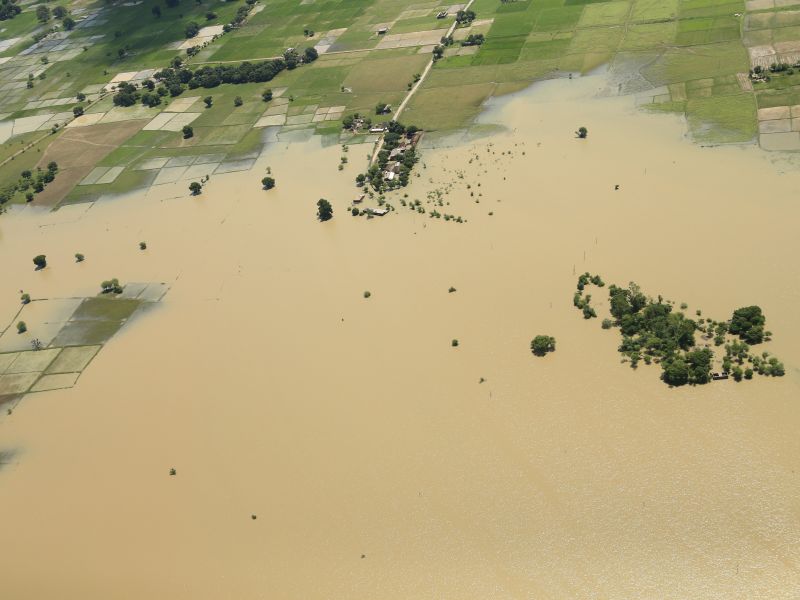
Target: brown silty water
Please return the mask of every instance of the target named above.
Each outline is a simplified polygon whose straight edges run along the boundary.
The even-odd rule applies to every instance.
[[[507,133],[424,152],[418,178],[390,200],[399,210],[381,219],[352,218],[347,212],[365,146],[351,147],[345,171],[336,171],[341,149],[310,143],[275,146],[251,172],[213,177],[199,197],[189,197],[183,185],[52,213],[18,210],[0,219],[3,266],[0,314],[14,314],[20,288],[37,297],[92,295],[102,279],[171,282],[171,291],[156,308],[137,315],[104,347],[73,389],[29,395],[0,425],[0,450],[14,453],[0,472],[3,598],[172,598],[498,598],[796,598],[800,592],[800,457],[798,393],[800,279],[796,262],[799,177],[791,162],[751,147],[702,148],[687,141],[681,119],[637,112],[630,99],[593,99],[602,79],[545,83],[495,104],[483,119],[507,125]],[[762,305],[776,339],[766,346],[786,363],[787,376],[671,389],[658,380],[659,368],[620,364],[618,333],[586,320],[571,306],[576,274],[588,270],[622,285],[633,279],[644,288],[723,320],[739,305]],[[441,211],[466,217],[464,225],[413,213],[398,203],[403,192],[425,203],[427,192],[453,184]],[[541,359],[530,355],[529,340],[542,332],[557,337],[557,352]],[[314,220],[319,197],[331,199],[336,216],[325,224]],[[279,185],[267,193],[258,184],[269,164]],[[608,311],[604,290],[595,290],[593,303],[601,317]],[[47,253],[50,267],[34,273],[30,257]],[[575,140],[573,130],[588,126],[588,141]]]

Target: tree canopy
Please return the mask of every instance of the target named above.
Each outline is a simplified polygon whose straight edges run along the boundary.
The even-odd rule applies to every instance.
[[[0,21],[8,20],[13,18],[21,12],[21,9],[16,0],[0,0]]]
[[[654,362],[661,364],[663,381],[672,386],[704,384],[711,382],[714,365],[714,352],[710,347],[711,341],[718,346],[724,344],[728,333],[739,335],[747,342],[753,338],[755,344],[763,340],[765,319],[759,307],[753,306],[736,309],[730,325],[702,317],[697,322],[674,308],[673,303],[665,301],[661,295],[654,299],[645,295],[636,283],[631,282],[627,287],[609,285],[609,309],[613,319],[603,319],[602,329],[618,328],[623,338],[618,349],[635,369],[641,359],[647,364]],[[749,353],[749,345],[736,339],[725,345],[726,354],[722,361],[722,372],[733,372],[735,381],[752,378],[753,371],[766,375],[779,376],[784,374],[784,365],[774,357],[768,357],[766,352],[759,357]],[[579,276],[573,303],[588,319],[587,310],[595,313],[590,305],[591,295],[583,293],[588,285],[605,286],[600,277],[587,272]],[[745,359],[751,363],[750,377],[746,376],[747,370],[742,369]],[[695,337],[698,333],[703,337],[699,345]],[[700,317],[700,310],[695,313]]]
[[[556,342],[555,338],[547,335],[538,335],[531,341],[531,350],[534,355],[539,356],[543,356],[549,352],[555,351]]]
[[[319,220],[323,222],[329,220],[333,217],[333,211],[332,206],[328,200],[324,199],[320,199],[317,203],[317,215]]]
[[[729,328],[730,333],[737,335],[743,340],[749,344],[758,344],[764,341],[764,327],[766,320],[760,307],[755,305],[737,309],[734,311]]]

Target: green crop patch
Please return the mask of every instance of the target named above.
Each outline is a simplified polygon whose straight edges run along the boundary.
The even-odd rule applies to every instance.
[[[75,321],[96,320],[122,320],[128,318],[138,307],[141,303],[137,300],[121,298],[114,298],[106,295],[87,299],[83,301],[73,314],[71,320]]]
[[[678,12],[679,0],[634,0],[633,8],[630,18],[631,22],[670,20],[675,18]]]
[[[737,142],[748,142],[755,138],[757,131],[755,123],[756,113],[755,100],[751,94],[740,94],[721,97],[713,96],[706,98],[690,99],[686,106],[686,113],[690,128],[695,139],[704,142],[728,143]]]
[[[539,14],[534,26],[535,31],[549,32],[554,31],[572,31],[577,25],[583,12],[584,6],[565,6],[560,8],[551,8],[542,10]]]
[[[577,27],[609,26],[623,24],[628,18],[631,8],[631,3],[628,1],[616,1],[597,4],[591,4],[586,6]]]

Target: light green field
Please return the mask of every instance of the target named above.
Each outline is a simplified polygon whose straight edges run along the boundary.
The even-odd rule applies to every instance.
[[[153,183],[153,173],[135,169],[143,161],[157,157],[219,153],[231,157],[260,151],[266,132],[254,126],[265,114],[284,118],[263,121],[288,131],[307,130],[323,136],[339,136],[342,116],[356,112],[373,116],[377,103],[401,105],[414,79],[431,60],[430,49],[415,45],[393,49],[376,48],[387,37],[376,34],[379,26],[389,27],[386,36],[409,36],[431,30],[445,31],[453,22],[453,12],[445,19],[435,19],[438,10],[451,4],[440,0],[412,5],[391,0],[318,0],[301,4],[296,0],[260,0],[244,24],[212,42],[193,59],[174,47],[185,39],[183,30],[190,20],[202,26],[228,23],[243,2],[184,1],[176,10],[162,6],[161,18],[151,14],[152,4],[95,6],[108,21],[93,27],[75,29],[68,39],[78,40],[77,54],[50,64],[43,79],[34,79],[34,87],[0,91],[0,112],[13,118],[71,110],[78,100],[49,108],[30,108],[28,102],[73,97],[81,90],[97,90],[118,73],[164,68],[174,56],[182,56],[192,67],[262,60],[281,55],[287,47],[304,48],[325,43],[317,62],[282,72],[269,83],[224,84],[212,89],[185,90],[183,96],[214,97],[210,109],[197,101],[190,110],[201,114],[192,124],[194,136],[185,140],[180,131],[138,131],[97,164],[124,169],[112,183],[77,186],[67,193],[67,201],[83,201]],[[744,0],[476,0],[472,5],[486,39],[484,45],[463,50],[458,42],[437,62],[406,108],[401,120],[435,131],[468,126],[487,98],[521,89],[536,80],[572,72],[585,73],[607,63],[614,69],[632,68],[639,84],[632,92],[669,85],[654,109],[684,112],[697,140],[746,141],[755,135],[755,107],[800,103],[800,81],[786,75],[753,92],[741,89],[735,75],[749,71],[749,60],[743,42],[769,44],[800,39],[800,11],[775,9],[734,17],[745,12]],[[31,10],[4,24],[10,34],[27,37],[0,56],[13,56],[31,44],[30,35],[39,27]],[[0,181],[14,180],[22,169],[36,166],[37,154],[27,154],[0,168]],[[0,162],[24,141],[36,137],[37,133],[12,138],[0,147]],[[113,106],[110,94],[84,107],[89,114],[107,113]],[[265,104],[260,95],[267,87],[283,91],[281,97]],[[346,107],[333,118],[315,117],[318,108]],[[160,107],[142,112],[149,118],[171,109],[169,96]],[[36,55],[19,68],[38,67]],[[244,106],[234,107],[235,97],[241,96]],[[120,48],[128,49],[124,57],[117,55]],[[286,102],[286,110],[272,110]],[[206,12],[217,14],[207,21]]]

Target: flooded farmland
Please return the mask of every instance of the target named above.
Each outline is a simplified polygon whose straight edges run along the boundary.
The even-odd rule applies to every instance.
[[[800,177],[791,159],[749,147],[703,148],[686,139],[682,119],[638,112],[630,98],[595,99],[603,78],[550,81],[495,103],[481,119],[505,126],[506,132],[426,150],[409,187],[388,199],[397,210],[380,219],[353,218],[347,211],[368,146],[352,146],[344,172],[337,171],[340,147],[308,143],[277,144],[248,172],[213,177],[197,198],[169,183],[134,196],[46,212],[16,209],[0,218],[0,316],[11,321],[22,289],[35,299],[90,296],[103,280],[163,282],[171,288],[159,304],[137,314],[104,346],[73,388],[28,395],[0,418],[0,512],[6,553],[0,571],[9,598],[470,598],[795,598],[800,590],[800,443],[799,439],[800,283],[797,193]],[[722,321],[741,305],[760,304],[775,339],[765,346],[786,364],[786,376],[670,389],[658,379],[660,368],[619,363],[618,334],[582,318],[571,302],[577,274],[586,270],[621,285],[636,280],[647,294],[663,296]],[[439,189],[445,205],[438,209],[467,222],[437,220],[402,207],[400,200],[426,202]],[[537,333],[555,336],[558,350],[544,358],[531,356],[530,341]],[[332,221],[315,221],[316,201],[323,196],[334,205]],[[264,192],[259,182],[268,166],[278,184]],[[36,273],[30,259],[46,253],[49,267]],[[605,292],[594,293],[598,313],[608,313]],[[576,140],[574,130],[587,126],[588,140]]]

